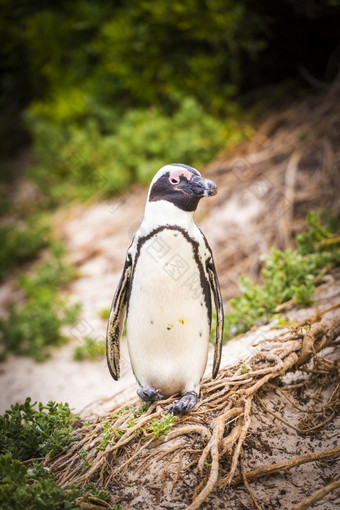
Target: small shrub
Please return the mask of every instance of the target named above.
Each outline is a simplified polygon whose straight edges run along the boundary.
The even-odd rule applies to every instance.
[[[83,448],[82,447],[79,453],[79,454],[83,461],[81,465],[81,467],[85,469],[91,467],[92,465],[87,459],[87,453],[85,449]]]
[[[246,364],[242,364],[241,367],[241,372],[242,374],[246,374],[248,371],[247,365]]]
[[[31,298],[37,297],[42,291],[46,294],[54,295],[56,291],[64,286],[77,276],[77,273],[75,267],[67,261],[65,246],[60,242],[52,241],[50,248],[50,257],[48,261],[38,264],[31,274],[19,275],[18,280],[19,285],[26,293]]]
[[[42,456],[54,456],[68,446],[74,438],[72,422],[77,416],[72,414],[68,404],[50,402],[45,406],[39,402],[37,410],[35,404],[31,405],[31,399],[27,398],[24,404],[14,404],[0,419],[0,507],[6,510],[38,510],[79,510],[83,507],[78,505],[78,498],[89,504],[104,505],[110,501],[110,495],[108,491],[99,488],[93,481],[80,488],[73,485],[62,488],[56,484],[54,475],[49,469],[44,467],[38,458]],[[81,450],[80,454],[86,466],[89,467],[85,451]],[[20,461],[26,461],[27,466]]]
[[[241,295],[229,300],[229,309],[225,316],[225,324],[224,341],[228,340],[234,336],[248,331],[252,325],[266,322],[275,314],[275,310],[278,305],[290,300],[301,306],[307,306],[311,304],[316,285],[321,282],[322,277],[331,266],[340,263],[340,238],[321,224],[319,216],[315,212],[310,212],[307,217],[308,231],[297,236],[297,249],[290,249],[283,251],[272,249],[270,254],[262,257],[264,264],[262,271],[263,280],[262,284],[256,284],[250,279],[243,276],[240,280]],[[212,340],[215,332],[212,331]]]
[[[18,265],[34,259],[38,254],[42,248],[48,246],[50,239],[50,227],[46,225],[33,226],[33,222],[32,220],[25,225],[21,226],[0,226],[0,236],[1,240],[0,247],[0,280],[5,275],[7,271]]]
[[[162,415],[162,418],[158,420],[159,419],[154,419],[148,429],[156,439],[160,439],[163,436],[167,435],[168,433],[171,429],[174,422],[176,418],[173,413],[170,413],[166,415]]]
[[[45,297],[42,290],[42,294],[39,298],[33,299],[28,299],[19,309],[12,304],[8,310],[8,317],[4,320],[0,320],[1,347],[0,360],[4,360],[9,353],[20,355],[33,357],[36,361],[41,362],[47,359],[50,355],[54,347],[63,345],[68,339],[60,332],[63,325],[76,323],[75,322],[80,312],[80,305],[68,306],[66,302],[60,298],[56,297],[51,301],[49,296]]]
[[[149,408],[151,406],[151,402],[143,402],[139,407],[139,408],[134,411],[134,417],[137,418],[143,415]]]
[[[53,474],[48,468],[44,468],[42,464],[38,462],[33,462],[28,468],[18,460],[15,459],[11,453],[0,455],[0,504],[2,509],[8,510],[80,510],[84,507],[76,503],[80,497],[82,501],[91,506],[94,504],[98,507],[108,508],[105,503],[109,502],[111,498],[110,494],[107,490],[99,489],[95,483],[91,482],[80,488],[70,485],[64,488],[57,485]],[[118,509],[118,505],[114,508]]]
[[[111,498],[110,494],[107,490],[99,489],[98,488],[96,483],[94,482],[90,482],[82,487],[82,491],[88,494],[88,495],[85,499],[85,501],[93,497],[99,499],[103,501],[109,502]]]
[[[96,361],[101,358],[105,356],[106,348],[105,341],[96,340],[89,337],[85,337],[82,345],[76,346],[74,350],[73,357],[75,361],[82,361],[88,359],[92,361]]]
[[[17,460],[25,460],[48,455],[52,456],[63,450],[72,440],[71,436],[73,431],[71,423],[74,416],[68,404],[56,403],[51,401],[45,406],[41,403],[38,404],[38,409],[35,408],[36,404],[31,404],[31,399],[27,398],[23,404],[15,404],[0,417],[0,453],[10,452]]]
[[[40,464],[36,463],[29,469],[19,461],[14,458],[10,452],[4,455],[0,455],[0,504],[2,509],[7,510],[58,510],[62,509],[75,510],[79,510],[82,508],[74,501],[83,493],[74,486],[70,486],[66,489],[59,487],[56,483],[53,474],[47,470]]]
[[[101,435],[101,440],[100,445],[96,448],[99,450],[105,450],[108,444],[114,445],[121,437],[125,434],[126,430],[119,428],[113,428],[108,421],[108,420],[103,419],[102,421],[103,431]]]
[[[32,274],[18,276],[18,285],[26,292],[26,299],[22,305],[10,305],[8,309],[8,315],[6,319],[0,319],[0,359],[4,360],[9,353],[31,356],[37,361],[44,361],[50,354],[53,347],[62,345],[68,340],[61,332],[62,325],[73,324],[77,319],[80,312],[80,304],[69,305],[66,300],[59,296],[58,291],[76,275],[75,270],[66,260],[64,246],[59,243],[53,243],[51,250],[51,258],[46,262],[38,264]]]

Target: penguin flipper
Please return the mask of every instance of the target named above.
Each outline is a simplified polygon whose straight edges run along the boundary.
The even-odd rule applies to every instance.
[[[129,255],[126,259],[122,275],[115,293],[113,299],[107,326],[106,339],[106,354],[108,367],[111,375],[115,380],[118,380],[120,376],[120,340],[126,311],[128,294],[132,271],[132,261]]]
[[[224,315],[222,298],[218,279],[214,263],[212,258],[207,262],[207,267],[209,278],[210,285],[214,298],[216,313],[216,335],[214,355],[212,374],[212,378],[216,378],[219,369],[221,358],[223,339]]]

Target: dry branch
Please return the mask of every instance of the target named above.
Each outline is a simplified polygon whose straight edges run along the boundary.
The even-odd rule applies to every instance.
[[[339,480],[332,482],[323,488],[320,489],[316,491],[310,496],[297,505],[290,509],[292,510],[304,510],[308,509],[311,505],[320,500],[330,492],[340,487],[340,480]]]
[[[332,459],[336,458],[340,456],[340,446],[319,452],[303,454],[288,461],[271,465],[262,466],[251,471],[246,472],[246,476],[249,483],[262,477],[282,471],[286,471],[294,467],[307,463],[321,460]],[[233,479],[232,485],[236,486],[242,483],[242,477],[239,476]]]

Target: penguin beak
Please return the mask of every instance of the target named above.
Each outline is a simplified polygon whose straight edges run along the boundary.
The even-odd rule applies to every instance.
[[[186,187],[185,191],[200,198],[205,197],[213,196],[217,194],[217,188],[216,184],[212,181],[196,175],[191,178]]]

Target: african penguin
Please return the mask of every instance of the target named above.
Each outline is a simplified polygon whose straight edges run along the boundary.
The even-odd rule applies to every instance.
[[[220,365],[223,331],[223,307],[220,290],[211,250],[203,234],[194,222],[193,215],[201,198],[217,195],[216,183],[202,177],[196,169],[183,164],[171,164],[163,167],[155,175],[150,186],[143,221],[128,250],[123,272],[113,299],[107,330],[107,359],[110,372],[115,381],[119,379],[120,338],[125,315],[128,347],[132,368],[139,387],[137,391],[140,398],[147,401],[157,400],[175,394],[183,395],[167,411],[174,412],[188,411],[196,404],[200,389],[200,383],[206,367],[211,323],[211,293],[213,294],[217,317],[215,350],[212,376],[216,377]]]

